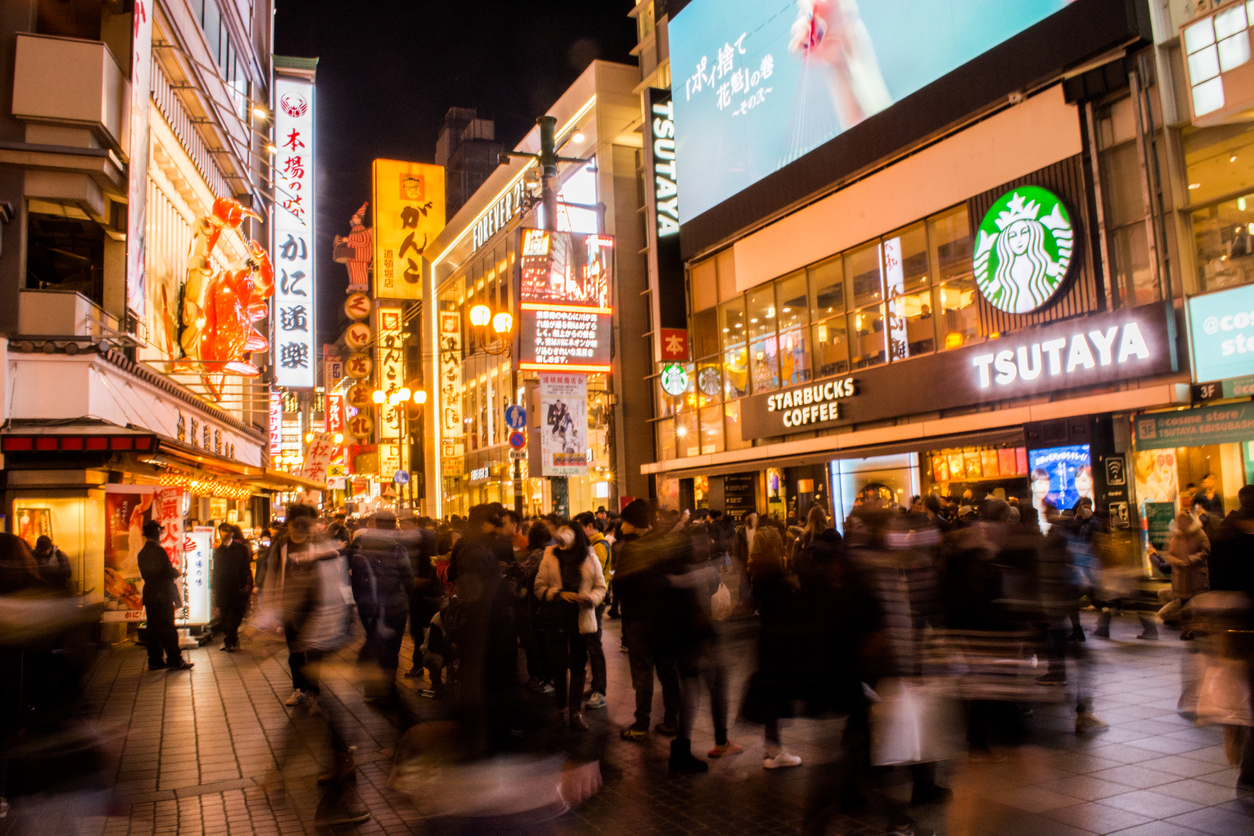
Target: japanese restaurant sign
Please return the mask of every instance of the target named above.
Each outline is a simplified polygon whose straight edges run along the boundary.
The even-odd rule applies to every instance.
[[[148,183],[150,88],[152,57],[153,0],[135,0],[132,9],[133,14],[129,127],[128,204],[126,246],[126,281],[127,307],[143,322],[146,314],[146,279],[145,275],[146,219]]]
[[[462,357],[462,337],[461,314],[456,310],[443,310],[438,313],[439,343],[439,396],[442,467],[445,473],[460,472],[464,450],[464,430],[462,418],[462,398],[463,386],[461,377]]]
[[[310,78],[276,72],[275,83],[275,191],[273,259],[276,274],[272,320],[274,336],[272,346],[276,383],[291,388],[312,388],[315,382],[314,319],[315,301],[314,250],[314,184],[315,180],[314,115],[314,86]]]
[[[272,456],[278,456],[282,450],[282,422],[283,418],[282,399],[280,394],[273,391],[270,395],[269,410],[269,451]]]
[[[378,389],[384,392],[385,397],[390,397],[404,385],[405,371],[402,331],[402,310],[397,307],[382,307],[377,310]],[[380,421],[378,427],[379,440],[394,440],[400,438],[404,404],[392,405],[386,400],[380,407]]]
[[[613,237],[523,228],[520,232],[520,265],[521,335],[520,370],[562,370],[574,372],[606,372],[610,371],[612,312],[610,301],[613,266]]]
[[[378,159],[373,164],[374,252],[375,294],[377,298],[396,299],[421,299],[423,294],[423,260],[428,246],[445,226],[445,182],[443,166]]]

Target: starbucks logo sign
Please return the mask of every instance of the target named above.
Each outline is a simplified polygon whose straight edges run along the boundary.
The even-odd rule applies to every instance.
[[[1047,190],[1036,186],[1022,186],[1004,195],[992,205],[979,227],[974,258],[975,279],[982,295],[993,306],[1008,313],[1025,314],[1042,308],[1052,300],[1064,284],[1071,263],[1074,244],[1073,224],[1061,199]]]
[[[671,364],[664,367],[661,373],[661,385],[664,392],[674,397],[682,396],[688,388],[689,378],[684,366],[677,364]]]

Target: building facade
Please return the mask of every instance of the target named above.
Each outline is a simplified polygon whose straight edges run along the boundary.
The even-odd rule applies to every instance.
[[[645,466],[661,505],[764,512],[792,521],[820,503],[840,522],[863,501],[908,504],[925,494],[1014,496],[1039,508],[1090,497],[1113,527],[1141,528],[1154,541],[1163,520],[1211,473],[1230,508],[1248,476],[1248,439],[1200,433],[1191,447],[1156,425],[1184,410],[1201,421],[1195,377],[1186,310],[1194,296],[1245,282],[1247,164],[1254,160],[1247,108],[1196,116],[1220,76],[1234,102],[1250,38],[1244,5],[1085,0],[1030,3],[990,24],[977,7],[964,27],[938,15],[938,3],[918,0],[917,21],[895,29],[872,4],[844,4],[863,24],[856,68],[824,46],[827,22],[803,10],[784,21],[761,21],[751,8],[720,15],[709,0],[637,3],[642,74],[640,127],[646,141],[651,290],[658,301],[683,293],[683,314],[656,304],[652,312],[656,462]],[[937,56],[928,66],[896,60],[923,44]],[[679,329],[686,350],[668,357],[663,328]]]
[[[74,589],[105,600],[114,620],[138,619],[133,553],[139,545],[136,520],[161,518],[175,555],[184,547],[174,533],[227,519],[249,530],[265,524],[271,492],[313,485],[271,469],[266,431],[269,407],[265,321],[252,314],[206,329],[205,300],[252,260],[251,305],[266,302],[269,203],[272,198],[270,153],[272,3],[237,0],[136,0],[132,3],[16,1],[0,7],[0,199],[6,220],[0,257],[0,330],[4,335],[2,448],[6,529],[25,537],[49,534],[74,564]],[[242,351],[233,354],[223,335],[236,326]],[[208,559],[195,573],[204,594]]]
[[[498,167],[455,214],[427,252],[434,253],[424,320],[424,368],[434,406],[426,410],[428,513],[461,514],[478,502],[498,502],[533,513],[547,513],[557,506],[575,511],[614,505],[628,497],[647,496],[648,487],[639,467],[653,456],[647,428],[651,409],[647,382],[622,371],[647,366],[647,298],[637,178],[642,142],[632,126],[638,119],[636,68],[595,60],[548,112],[556,121],[556,149],[564,161],[557,166],[557,236],[592,261],[568,262],[572,270],[594,264],[600,286],[592,313],[570,314],[577,317],[598,317],[595,336],[540,323],[547,316],[567,316],[564,305],[531,305],[526,231],[543,229],[537,162],[531,156],[541,151],[539,126],[517,145],[509,164]],[[586,381],[587,433],[561,430],[573,475],[559,480],[547,478],[541,464],[543,434],[565,424],[543,414],[539,367],[557,361]],[[469,312],[478,305],[512,316],[513,328],[506,336],[473,324]],[[506,422],[506,409],[515,403],[527,407],[527,425],[516,430]],[[543,238],[550,263],[562,263],[556,253]],[[586,337],[587,347],[572,348],[570,342]]]

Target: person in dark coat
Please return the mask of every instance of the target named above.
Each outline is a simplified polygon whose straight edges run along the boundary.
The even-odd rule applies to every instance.
[[[1247,631],[1254,629],[1254,484],[1241,487],[1238,496],[1239,508],[1229,513],[1217,529],[1212,543],[1209,564],[1210,589],[1214,591],[1244,593],[1243,606],[1233,613],[1235,627]],[[1238,785],[1248,789],[1254,787],[1254,735],[1247,735],[1241,756]],[[1247,662],[1250,679],[1251,693],[1254,693],[1254,643],[1244,636],[1238,645]]]
[[[44,582],[49,588],[62,592],[68,591],[72,574],[70,563],[66,555],[52,543],[51,539],[46,535],[42,535],[37,538],[34,553],[35,559],[39,566],[40,574]]]
[[[168,554],[160,545],[161,525],[154,519],[143,524],[142,532],[145,541],[137,560],[144,583],[143,602],[147,616],[147,642],[150,671],[165,669],[174,670],[190,670],[194,664],[183,659],[174,620],[174,608],[181,605],[181,598],[175,582],[182,574],[171,564]]]
[[[373,528],[359,530],[350,548],[349,561],[354,596],[367,637],[359,659],[375,662],[381,671],[382,681],[367,691],[367,697],[386,698],[394,696],[396,671],[399,663],[399,652],[409,613],[409,598],[414,586],[414,573],[407,551],[396,539],[396,518],[392,512],[384,510],[376,514]]]
[[[220,543],[213,551],[212,587],[214,602],[220,612],[220,622],[224,635],[224,643],[219,649],[231,653],[239,649],[239,627],[247,610],[253,588],[252,561],[251,551],[235,526],[224,521],[219,526]]]
[[[439,611],[444,600],[444,586],[439,577],[434,561],[437,554],[437,540],[429,517],[421,517],[418,521],[418,528],[412,533],[416,536],[412,543],[406,542],[414,576],[414,583],[409,599],[409,621],[414,650],[412,669],[406,673],[406,677],[421,678],[424,666],[424,656],[422,650],[428,628],[434,616]]]

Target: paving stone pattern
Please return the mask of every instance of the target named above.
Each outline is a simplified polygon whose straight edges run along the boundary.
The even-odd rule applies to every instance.
[[[144,649],[126,644],[102,654],[89,679],[86,707],[110,742],[105,779],[117,791],[107,809],[77,807],[52,797],[18,799],[0,827],[0,836],[65,832],[94,836],[146,836],[150,834],[295,834],[355,831],[352,826],[326,831],[313,825],[320,797],[315,775],[329,764],[323,720],[282,704],[292,690],[281,639],[249,630],[241,653],[225,654],[210,646],[187,654],[197,667],[189,673],[146,672]],[[1227,762],[1219,729],[1195,727],[1176,712],[1183,674],[1197,662],[1192,647],[1166,630],[1158,643],[1136,642],[1137,621],[1128,617],[1114,620],[1112,642],[1088,641],[1094,663],[1095,709],[1111,729],[1087,738],[1074,734],[1074,708],[1067,702],[1037,707],[1028,719],[1028,744],[999,751],[999,760],[973,763],[963,756],[944,766],[939,781],[955,789],[949,804],[912,808],[912,815],[939,833],[978,836],[1065,836],[1117,833],[1121,836],[1254,835],[1254,798],[1236,788],[1236,771]],[[672,777],[665,769],[669,740],[655,735],[642,744],[621,741],[617,730],[632,720],[633,702],[625,653],[620,653],[617,622],[607,622],[604,641],[610,676],[609,708],[588,713],[591,739],[602,745],[603,788],[585,804],[556,820],[527,830],[561,836],[649,834],[800,834],[803,802],[814,765],[834,759],[841,731],[840,720],[796,720],[785,723],[784,745],[806,761],[800,768],[767,772],[761,766],[761,729],[738,722],[731,734],[747,751],[712,763],[708,776]],[[422,680],[402,679],[403,708],[381,709],[364,702],[351,646],[327,672],[323,704],[343,712],[359,757],[358,793],[374,817],[355,832],[438,834],[468,830],[425,821],[405,797],[386,786],[398,733],[415,722],[437,718],[442,706],[417,695]],[[865,811],[833,821],[830,833],[883,834],[887,803],[909,800],[909,772],[902,769],[876,773]],[[732,671],[733,705],[754,662],[753,623],[727,624],[723,652]],[[701,755],[713,744],[708,705],[704,705],[693,750]],[[478,832],[504,832],[494,824]],[[407,638],[402,659],[412,652]]]

